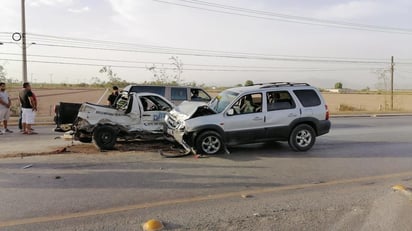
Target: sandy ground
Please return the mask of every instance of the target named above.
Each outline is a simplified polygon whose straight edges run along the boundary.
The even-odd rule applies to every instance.
[[[328,105],[331,112],[340,112],[339,108],[341,104],[347,105],[355,108],[356,111],[373,112],[379,112],[384,110],[386,104],[389,107],[391,98],[390,95],[374,94],[344,94],[322,93]],[[403,94],[401,95],[394,95],[394,110],[402,112],[412,112],[412,95],[408,94]]]
[[[384,112],[385,106],[389,109],[390,101],[390,95],[374,94],[348,94],[322,93],[329,107],[330,113],[345,113]],[[75,103],[88,102],[97,103],[99,99],[103,96],[101,104],[105,104],[110,91],[105,93],[105,89],[86,89],[82,88],[74,89],[33,89],[38,98],[39,104],[38,116],[50,116],[54,114],[54,105],[60,102],[77,102]],[[397,112],[412,112],[412,94],[398,94],[394,96],[394,110]],[[9,93],[15,105],[18,103],[18,93],[19,89],[8,89]],[[340,110],[341,105],[352,107],[350,110]],[[217,92],[209,92],[212,96],[217,94]]]

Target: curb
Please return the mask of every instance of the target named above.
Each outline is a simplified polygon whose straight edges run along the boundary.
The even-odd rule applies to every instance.
[[[38,125],[55,125],[55,123],[53,119],[53,117],[45,116],[38,116],[40,117],[36,117],[36,120],[34,124],[35,126]],[[8,121],[8,125],[13,126],[18,126],[18,123],[19,117],[11,117]]]
[[[334,118],[343,118],[360,117],[397,117],[408,116],[412,116],[412,113],[399,113],[395,114],[355,114],[352,115],[350,114],[336,115],[332,115],[329,117]]]
[[[53,122],[35,122],[33,125],[34,126],[41,125],[45,126],[43,125],[57,125]],[[15,122],[10,123],[9,121],[8,126],[18,126],[18,124],[19,123]]]

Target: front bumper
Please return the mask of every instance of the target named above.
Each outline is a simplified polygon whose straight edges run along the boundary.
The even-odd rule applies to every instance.
[[[184,127],[184,122],[179,121],[174,117],[172,115],[168,114],[165,118],[165,129],[166,137],[169,138],[178,143],[185,149],[187,155],[188,154],[192,152],[195,153],[194,149],[186,141],[187,136],[186,131]]]
[[[172,137],[174,141],[175,141],[181,145],[185,150],[187,152],[184,154],[195,153],[195,151],[185,140],[185,139],[187,135],[183,129],[183,131],[181,130],[175,129],[168,127],[166,131],[168,137]]]

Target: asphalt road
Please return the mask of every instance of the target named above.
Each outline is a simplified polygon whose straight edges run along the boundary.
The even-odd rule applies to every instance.
[[[391,186],[401,183],[412,187],[412,117],[347,118],[333,119],[333,127],[330,134],[319,137],[313,149],[305,153],[292,152],[285,143],[250,145],[231,148],[231,155],[224,154],[207,158],[196,159],[191,156],[180,158],[163,158],[154,150],[137,148],[141,151],[75,154],[70,153],[58,155],[0,159],[0,230],[141,230],[141,223],[152,218],[162,220],[168,230],[396,230],[411,230],[412,224],[410,217],[412,205],[406,196],[398,192],[392,192]],[[55,148],[53,138],[56,134],[50,133],[42,140]],[[27,138],[17,135],[10,142]],[[92,147],[84,147],[89,151]]]

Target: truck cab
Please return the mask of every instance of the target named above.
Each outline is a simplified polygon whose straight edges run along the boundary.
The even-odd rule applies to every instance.
[[[162,137],[164,132],[164,119],[166,114],[174,108],[173,104],[165,98],[157,94],[151,93],[129,93],[123,92],[117,100],[114,106],[97,105],[90,103],[83,103],[79,110],[77,118],[74,124],[75,132],[74,139],[83,142],[93,142],[101,149],[113,149],[117,139],[121,138],[125,140],[146,139],[152,139]]]

